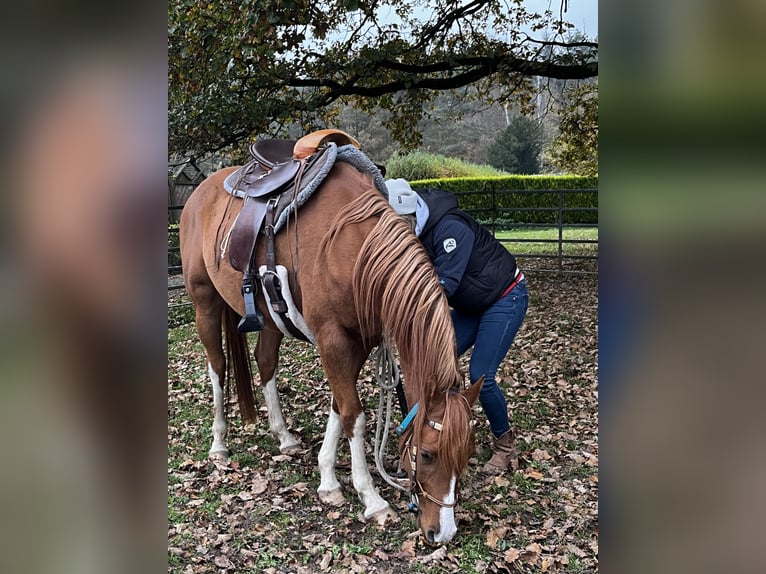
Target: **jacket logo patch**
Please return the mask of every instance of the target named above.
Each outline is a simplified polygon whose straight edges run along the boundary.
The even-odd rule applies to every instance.
[[[457,243],[455,239],[453,238],[448,238],[443,241],[443,247],[446,253],[450,253],[452,251],[457,247]]]

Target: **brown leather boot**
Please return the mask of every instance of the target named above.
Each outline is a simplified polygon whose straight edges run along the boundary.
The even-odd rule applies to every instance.
[[[513,431],[508,431],[499,437],[494,439],[494,443],[492,448],[493,454],[489,461],[482,467],[481,472],[488,474],[501,474],[511,467],[514,472],[518,469],[518,460],[519,452],[513,445],[515,437]]]

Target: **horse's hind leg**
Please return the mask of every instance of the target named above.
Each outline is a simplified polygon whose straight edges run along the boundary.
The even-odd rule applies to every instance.
[[[268,413],[269,427],[271,432],[280,444],[280,451],[286,454],[300,449],[300,443],[288,430],[283,416],[278,394],[276,382],[276,375],[279,347],[283,337],[282,332],[267,328],[259,333],[258,339],[255,350],[255,355],[261,380],[264,384],[263,391]]]
[[[209,458],[228,458],[229,452],[226,442],[227,426],[224,408],[225,397],[222,384],[225,376],[226,357],[223,350],[221,325],[224,302],[214,291],[212,286],[208,289],[190,289],[189,293],[196,306],[196,324],[199,336],[206,352],[208,372],[212,388],[214,404],[214,419],[212,427],[213,440],[209,453]]]

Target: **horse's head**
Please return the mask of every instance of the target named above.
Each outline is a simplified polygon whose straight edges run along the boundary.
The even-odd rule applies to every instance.
[[[461,392],[454,390],[434,394],[424,408],[419,408],[410,430],[403,435],[400,441],[401,461],[410,481],[411,508],[417,515],[418,524],[428,544],[446,543],[452,539],[457,530],[454,514],[459,477],[466,468],[468,459],[474,450],[474,434],[471,422],[471,406],[478,396],[483,379]]]

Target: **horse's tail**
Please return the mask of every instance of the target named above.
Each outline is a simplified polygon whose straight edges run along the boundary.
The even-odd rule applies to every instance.
[[[256,412],[253,388],[252,372],[246,335],[238,332],[237,326],[241,317],[229,306],[225,304],[223,314],[223,323],[227,357],[227,381],[232,373],[236,384],[237,398],[242,421],[246,424],[256,422]]]

